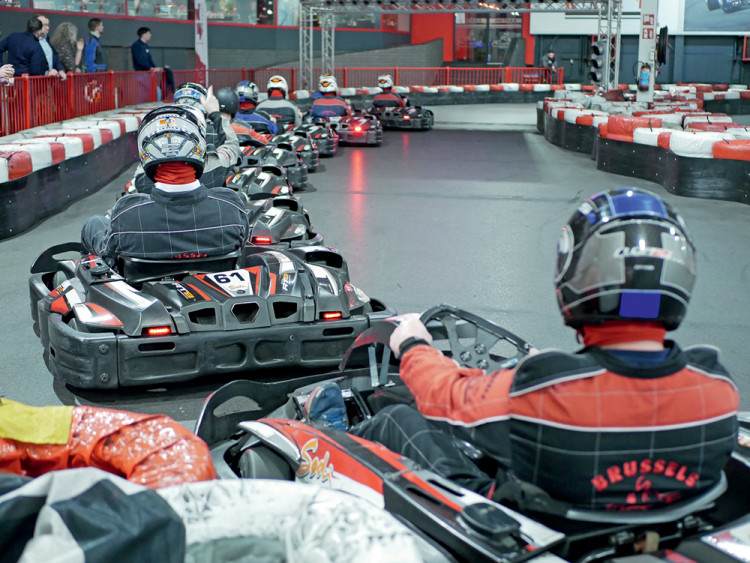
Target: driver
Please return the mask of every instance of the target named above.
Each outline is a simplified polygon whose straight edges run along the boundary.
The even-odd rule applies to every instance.
[[[404,405],[390,406],[350,429],[351,433],[380,443],[466,487],[497,500],[514,500],[522,509],[561,513],[570,507],[594,510],[643,510],[699,495],[717,483],[736,442],[739,395],[713,347],[699,346],[682,349],[664,335],[678,327],[686,312],[695,279],[695,250],[683,220],[669,204],[652,193],[636,188],[620,188],[594,195],[581,204],[563,229],[558,245],[555,285],[558,302],[565,324],[575,329],[584,346],[574,354],[551,350],[529,354],[514,368],[486,374],[482,370],[462,367],[431,346],[431,335],[415,316],[404,320],[392,334],[389,346],[401,356],[400,375],[416,400],[418,411]],[[335,428],[346,428],[347,420],[340,391],[331,383],[314,389],[304,407],[310,419]],[[454,436],[469,442],[500,465],[497,475],[486,475],[457,448]]]
[[[300,125],[302,119],[302,115],[296,104],[288,100],[288,87],[286,79],[280,75],[274,75],[269,80],[267,86],[268,98],[257,105],[256,112],[264,111],[275,119],[277,123],[283,127],[289,124]]]
[[[382,91],[374,96],[373,100],[373,104],[375,108],[392,107],[402,108],[406,107],[407,103],[404,97],[393,91],[394,83],[391,75],[386,74],[378,76],[378,85]]]
[[[321,96],[313,100],[310,110],[310,115],[314,118],[347,117],[351,115],[351,111],[348,103],[342,98],[337,95],[338,87],[335,78],[324,74],[320,79],[319,88]]]
[[[241,120],[249,123],[247,124],[262,133],[278,134],[278,128],[274,119],[264,112],[257,113],[256,108],[259,97],[259,92],[255,83],[244,80],[238,83],[236,90],[239,100],[239,105],[234,122]]]
[[[244,246],[248,232],[248,222],[243,203],[234,190],[218,187],[209,189],[198,180],[203,172],[206,161],[205,122],[202,113],[185,105],[168,105],[153,110],[144,117],[139,127],[137,141],[140,159],[146,175],[155,182],[152,192],[148,194],[138,193],[127,195],[118,200],[111,212],[111,217],[95,216],[88,219],[82,229],[82,242],[89,251],[103,257],[113,266],[118,256],[157,259],[201,258],[228,254]]]

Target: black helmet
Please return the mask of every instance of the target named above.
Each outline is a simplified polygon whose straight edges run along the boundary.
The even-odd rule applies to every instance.
[[[696,275],[695,249],[683,220],[669,204],[653,193],[635,187],[623,187],[594,195],[580,205],[563,230],[558,244],[555,285],[559,306],[567,325],[577,328],[584,324],[597,324],[607,320],[631,320],[661,322],[669,331],[677,328],[686,313]]]
[[[235,91],[229,87],[221,87],[215,94],[219,104],[220,111],[227,113],[234,117],[239,109],[239,97]]]
[[[143,119],[139,127],[137,138],[140,159],[145,173],[150,179],[154,180],[156,169],[160,164],[168,162],[183,162],[195,167],[196,177],[200,177],[205,167],[206,153],[206,129],[205,120],[202,113],[187,105],[175,104],[160,107],[149,112]]]

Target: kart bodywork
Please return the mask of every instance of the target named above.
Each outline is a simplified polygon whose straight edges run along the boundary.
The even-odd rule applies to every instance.
[[[398,376],[398,368],[387,346],[394,323],[381,321],[356,339],[336,372],[275,383],[236,381],[224,386],[208,397],[196,427],[196,433],[208,443],[220,479],[268,478],[292,480],[345,490],[383,507],[448,555],[448,560],[517,562],[531,560],[548,563],[569,561],[635,563],[646,561],[673,561],[701,563],[746,561],[740,554],[750,549],[747,491],[750,482],[750,413],[742,413],[740,442],[719,484],[699,497],[677,502],[667,508],[641,512],[568,510],[564,515],[533,513],[524,514],[462,488],[375,443],[333,429],[317,428],[305,423],[304,406],[307,397],[322,380],[331,379],[340,386],[352,424],[367,417],[389,402],[407,402],[410,398]],[[512,352],[497,354],[496,344],[510,334],[496,326],[487,333],[488,321],[475,325],[476,317],[454,308],[441,306],[442,324],[427,324],[436,344],[441,339],[450,356],[471,367],[487,365],[487,371],[514,364],[529,346],[511,334]],[[240,397],[253,409],[217,415],[222,404]],[[470,446],[465,446],[466,454],[481,463]]]
[[[307,165],[303,163],[301,157],[287,147],[282,147],[269,144],[265,146],[256,148],[251,147],[247,147],[243,149],[240,163],[238,167],[240,171],[245,168],[262,166],[268,164],[275,164],[284,168],[289,182],[294,189],[304,189],[308,183],[308,170]]]
[[[403,108],[389,107],[373,108],[373,113],[379,117],[384,129],[397,129],[428,130],[432,128],[434,124],[434,115],[431,110],[422,108],[421,106],[408,106]]]
[[[750,0],[706,0],[708,10],[714,10],[721,9],[726,13],[731,13],[745,9],[750,8]]]
[[[320,156],[331,157],[335,155],[338,149],[339,137],[333,129],[324,122],[320,123],[308,123],[298,126],[295,130],[295,132],[304,134],[310,139],[314,141],[317,145],[319,150]]]
[[[96,255],[85,254],[79,243],[68,243],[47,249],[33,264],[29,281],[32,317],[35,331],[42,343],[45,362],[51,374],[76,387],[113,389],[117,387],[184,381],[207,375],[290,366],[317,368],[336,365],[356,336],[371,325],[372,321],[393,315],[393,311],[349,283],[347,264],[341,255],[329,248],[308,246],[286,250],[249,246],[229,256],[162,261],[121,258],[116,271]],[[56,258],[64,252],[82,252],[79,259]]]
[[[319,159],[320,153],[317,144],[305,134],[296,132],[296,130],[292,130],[281,134],[273,138],[269,143],[276,146],[290,151],[298,155],[300,159],[307,167],[310,172],[315,171],[319,165]]]
[[[336,132],[339,135],[341,143],[351,145],[359,145],[378,146],[382,143],[383,133],[383,129],[381,124],[377,117],[369,113],[358,112],[349,117],[333,117],[327,118],[330,125]]]

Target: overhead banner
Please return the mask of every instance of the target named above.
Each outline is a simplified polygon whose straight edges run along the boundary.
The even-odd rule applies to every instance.
[[[208,67],[207,29],[207,17],[206,0],[194,0],[195,20],[195,48],[196,60],[195,69],[203,84],[208,85],[206,72]]]
[[[684,9],[684,32],[694,31],[707,32],[726,32],[742,34],[747,34],[750,30],[750,0],[685,0]]]

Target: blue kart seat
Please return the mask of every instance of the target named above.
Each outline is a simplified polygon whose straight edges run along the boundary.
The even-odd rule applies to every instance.
[[[121,256],[117,257],[117,269],[124,278],[132,284],[140,284],[147,281],[193,273],[206,273],[232,270],[236,268],[238,261],[243,252],[239,249],[229,254],[202,258],[174,259],[149,259]]]

